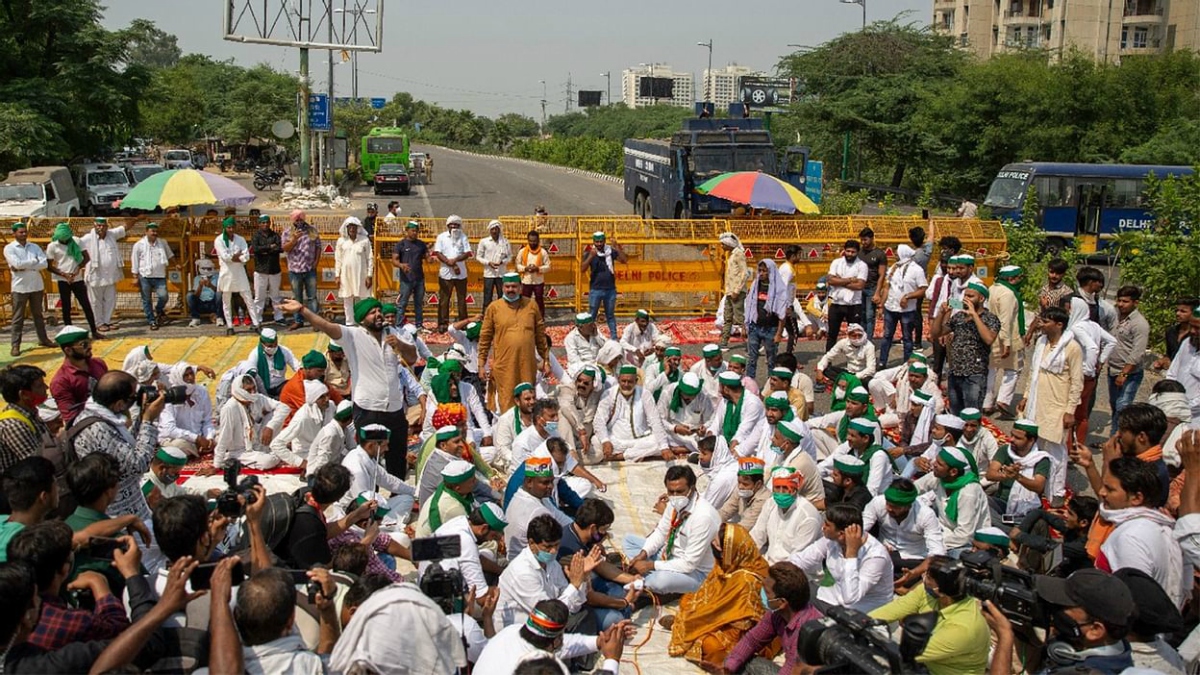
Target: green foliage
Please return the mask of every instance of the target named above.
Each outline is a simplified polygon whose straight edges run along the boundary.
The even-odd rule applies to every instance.
[[[1021,288],[1022,299],[1027,306],[1038,307],[1038,291],[1047,281],[1047,263],[1054,258],[1061,258],[1073,267],[1080,258],[1073,239],[1063,249],[1055,250],[1047,244],[1049,237],[1037,222],[1039,204],[1036,189],[1031,186],[1027,194],[1020,222],[1004,221],[1003,226],[1007,240],[1008,264],[1020,266],[1024,272],[1024,281]]]
[[[622,104],[610,106],[589,108],[585,111],[553,116],[547,121],[547,132],[557,137],[588,137],[620,142],[632,138],[667,138],[681,128],[683,120],[693,117],[692,111],[686,108],[665,105],[649,106],[631,109]]]
[[[820,206],[822,215],[848,215],[859,214],[869,199],[869,194],[866,190],[854,191],[843,191],[839,183],[827,188],[823,194]]]
[[[127,63],[140,65],[148,69],[167,68],[176,65],[182,54],[175,36],[161,30],[153,22],[143,19],[136,19],[121,33],[128,45],[128,52],[125,59]]]
[[[620,175],[623,167],[623,145],[619,142],[597,138],[555,138],[544,139],[527,139],[519,141],[513,145],[510,154],[515,157],[613,175]]]

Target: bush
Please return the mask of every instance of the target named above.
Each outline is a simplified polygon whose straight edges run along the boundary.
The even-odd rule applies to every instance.
[[[621,175],[623,170],[623,145],[619,142],[596,138],[573,137],[567,138],[554,137],[546,139],[526,139],[518,141],[511,148],[509,154],[515,157],[617,176]]]

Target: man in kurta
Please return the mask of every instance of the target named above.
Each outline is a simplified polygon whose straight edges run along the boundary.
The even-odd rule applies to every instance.
[[[218,291],[222,293],[222,303],[224,314],[230,327],[226,331],[226,335],[233,335],[236,318],[232,311],[232,298],[235,293],[240,294],[250,316],[255,332],[259,332],[261,323],[260,317],[252,295],[250,282],[246,272],[246,263],[250,256],[249,247],[245,239],[236,233],[236,221],[234,217],[225,217],[222,223],[222,233],[214,240],[214,250],[219,260]]]
[[[599,351],[604,345],[606,341],[605,337],[598,333],[594,318],[590,313],[578,313],[575,318],[575,327],[568,333],[563,342],[563,347],[566,354],[568,367],[578,364],[596,363]]]
[[[457,517],[468,515],[474,508],[474,491],[477,480],[475,466],[463,460],[453,460],[441,469],[442,481],[431,497],[422,504],[414,529],[417,537],[425,537],[430,536],[445,523]]]
[[[668,442],[662,419],[652,397],[638,383],[638,368],[625,364],[619,370],[617,387],[610,389],[601,400],[595,416],[595,438],[592,443],[602,448],[605,460],[613,461],[630,460],[634,461],[657,455],[667,458]]]
[[[1065,331],[1068,320],[1067,312],[1052,306],[1040,314],[1042,335],[1038,338],[1030,364],[1030,371],[1025,400],[1021,404],[1020,410],[1039,427],[1039,447],[1050,455],[1053,463],[1047,494],[1056,500],[1064,495],[1067,475],[1067,441],[1075,423],[1074,412],[1081,399],[1083,384],[1083,352],[1071,333]]]
[[[479,369],[489,386],[488,397],[489,408],[506,410],[514,405],[512,393],[519,383],[536,381],[538,357],[541,357],[543,373],[548,378],[551,372],[549,343],[544,328],[543,317],[533,300],[521,296],[521,283],[519,274],[509,273],[504,276],[502,302],[493,302],[485,311],[479,342]],[[496,400],[499,405],[490,405]]]
[[[694,373],[688,372],[676,383],[667,385],[659,399],[657,405],[665,427],[670,448],[673,454],[684,455],[698,451],[698,443],[701,437],[700,433],[715,411],[711,399],[701,394],[702,385],[699,379]]]
[[[719,377],[721,399],[716,408],[713,416],[706,426],[707,432],[723,436],[735,457],[756,455],[760,438],[767,426],[763,401],[745,390],[741,376],[731,371],[724,371]]]
[[[737,236],[729,231],[720,235],[719,240],[722,247],[728,252],[724,277],[724,295],[725,299],[724,320],[720,341],[720,348],[727,348],[733,326],[741,324],[744,334],[744,306],[749,276],[745,250]]]
[[[998,410],[1002,416],[1012,418],[1014,413],[1012,402],[1016,387],[1016,382],[1021,368],[1023,341],[1026,331],[1024,307],[1020,295],[1020,288],[1023,277],[1023,269],[1012,264],[999,269],[997,282],[991,286],[988,301],[989,309],[1000,319],[1000,330],[992,347],[989,375],[982,412],[989,415]]]
[[[125,227],[109,228],[105,218],[99,216],[95,221],[94,230],[80,238],[80,244],[88,255],[88,263],[84,269],[83,277],[86,282],[90,301],[98,328],[102,331],[112,330],[116,327],[111,322],[116,306],[116,284],[124,278],[123,262],[117,242],[125,237]]]

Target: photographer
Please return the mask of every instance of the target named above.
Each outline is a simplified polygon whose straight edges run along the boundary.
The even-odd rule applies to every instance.
[[[151,511],[141,490],[142,478],[158,446],[158,434],[157,421],[167,402],[160,388],[153,400],[148,402],[149,394],[139,389],[133,376],[122,371],[110,371],[100,378],[69,434],[73,434],[71,442],[78,459],[99,451],[116,457],[121,464],[121,480],[116,498],[109,506],[108,513],[113,516],[133,514],[143,523],[152,519]],[[141,418],[132,422],[128,419],[129,411],[136,406],[141,410]]]
[[[929,565],[923,577],[924,592],[911,592],[868,613],[871,617],[892,623],[901,621],[908,617],[928,612],[937,612],[936,623],[923,649],[915,658],[916,662],[925,666],[932,675],[951,674],[969,672],[983,672],[987,666],[990,643],[988,626],[978,608],[977,601],[966,592],[964,581],[965,570],[961,564],[946,556],[936,555],[930,558]]]
[[[1137,617],[1132,621],[1126,638],[1130,644],[1135,667],[1157,671],[1170,675],[1182,675],[1189,670],[1180,653],[1166,641],[1163,636],[1175,636],[1184,630],[1184,617],[1155,580],[1141,570],[1124,567],[1113,574],[1126,584],[1137,608]]]

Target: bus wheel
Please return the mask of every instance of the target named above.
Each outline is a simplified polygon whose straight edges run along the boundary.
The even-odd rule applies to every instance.
[[[1063,238],[1057,237],[1051,237],[1046,240],[1045,247],[1048,254],[1053,257],[1057,257],[1067,246],[1066,242]]]

